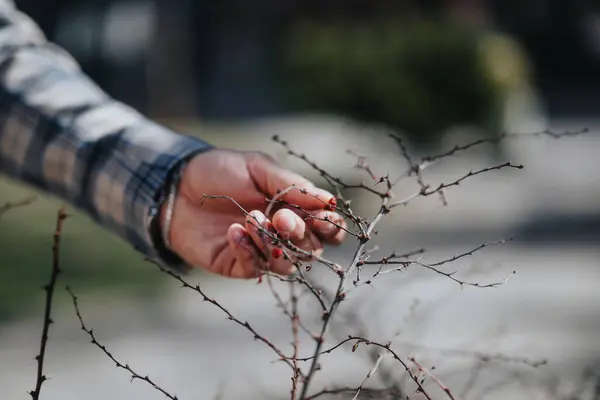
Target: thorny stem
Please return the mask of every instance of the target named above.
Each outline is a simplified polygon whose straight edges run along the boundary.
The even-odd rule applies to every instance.
[[[146,260],[155,264],[160,270],[180,282],[183,287],[196,292],[202,296],[203,301],[207,302],[215,306],[225,313],[228,319],[243,327],[254,335],[254,339],[263,342],[275,352],[279,356],[280,360],[284,362],[294,370],[294,365],[283,353],[283,352],[268,339],[264,336],[259,334],[247,321],[243,322],[237,318],[228,310],[215,299],[208,297],[199,285],[193,286],[175,273],[162,267],[160,264],[156,263],[151,260]]]
[[[486,242],[473,249],[444,260],[428,264],[424,263],[419,260],[397,260],[398,256],[393,255],[377,260],[360,260],[359,265],[380,265],[380,268],[372,275],[371,279],[361,284],[370,284],[373,279],[378,276],[398,271],[402,271],[412,265],[418,265],[428,269],[440,275],[442,275],[458,283],[462,286],[464,285],[482,288],[496,287],[506,282],[517,271],[514,271],[503,280],[486,284],[481,284],[477,282],[469,282],[461,280],[455,277],[456,271],[450,272],[446,272],[436,268],[445,264],[453,262],[465,257],[471,256],[476,252],[486,247],[494,245],[500,245],[512,240],[514,238],[510,238],[492,242]],[[384,265],[401,265],[400,267],[383,270]],[[418,254],[418,252],[406,253],[410,255]]]
[[[103,353],[115,363],[116,367],[128,371],[131,375],[131,381],[137,379],[145,382],[161,393],[166,397],[172,400],[178,400],[177,396],[171,394],[151,380],[148,375],[143,376],[134,371],[128,364],[124,364],[117,360],[106,347],[98,342],[92,329],[88,329],[84,322],[82,315],[81,315],[78,303],[78,299],[69,287],[65,288],[72,298],[73,305],[74,305],[77,317],[80,323],[80,327],[90,338],[92,344],[101,349]]]
[[[295,291],[295,287],[293,283],[289,283],[291,301],[292,315],[291,322],[292,320],[293,353],[292,357],[293,369],[292,381],[291,400],[297,400],[298,383],[298,379],[301,374],[298,364],[299,342],[299,333],[298,331],[300,319],[298,312],[298,299]]]
[[[414,356],[412,356],[408,359],[416,365],[420,372],[423,372],[436,382],[436,383],[446,394],[451,400],[456,400],[451,391],[443,382],[429,370],[422,365],[416,360]]]
[[[404,393],[396,388],[376,389],[372,389],[362,388],[361,393],[370,399],[381,399],[385,396],[391,396],[395,399],[405,399]],[[324,389],[312,395],[304,400],[313,400],[326,395],[340,395],[348,393],[354,393],[359,389],[357,388],[343,387],[345,388],[329,389]]]
[[[42,384],[48,379],[43,373],[43,368],[48,338],[48,334],[50,326],[53,322],[51,318],[52,302],[57,279],[60,272],[60,241],[62,233],[63,222],[67,217],[64,206],[59,209],[57,215],[56,228],[53,236],[52,257],[52,264],[50,280],[48,284],[43,287],[46,293],[45,307],[42,332],[40,343],[40,349],[39,353],[36,357],[37,363],[37,369],[35,389],[29,392],[33,400],[39,400]],[[22,202],[20,204],[29,204]]]
[[[292,311],[288,310],[281,297],[274,287],[271,278],[275,277],[271,274],[267,274],[267,283],[275,299],[277,304],[284,314],[286,316],[292,321],[297,316],[297,302],[298,300],[296,295],[290,295],[292,299]],[[316,335],[310,331],[310,330],[298,317],[297,320],[298,327],[311,337],[315,339]],[[294,283],[298,281],[295,279],[287,280],[289,285],[290,293],[295,289]],[[296,310],[294,313],[294,307]]]
[[[354,253],[351,263],[344,273],[340,273],[340,280],[336,291],[336,295],[327,313],[325,314],[320,335],[320,340],[318,341],[314,352],[315,356],[312,361],[309,371],[306,376],[300,398],[303,399],[307,396],[310,383],[315,373],[318,363],[319,353],[323,345],[325,335],[331,319],[331,317],[336,308],[344,298],[343,292],[347,279],[351,275],[353,270],[357,265],[368,241],[377,224],[385,214],[389,213],[388,202],[388,198],[386,197],[382,200],[382,204],[377,215],[368,227],[365,238],[359,240],[359,244]]]
[[[359,395],[364,387],[366,383],[378,369],[379,365],[384,358],[386,354],[384,353],[380,355],[379,355],[374,365],[365,377],[358,388],[357,389],[355,394],[352,400],[357,400]]]
[[[488,144],[497,143],[505,139],[512,138],[516,138],[542,136],[548,136],[557,139],[573,136],[577,136],[588,132],[587,128],[577,131],[569,131],[558,133],[553,132],[549,130],[545,130],[531,133],[523,133],[519,134],[515,133],[503,133],[495,137],[481,139],[462,145],[457,145],[445,152],[435,155],[422,158],[421,162],[425,163],[434,161],[451,156],[459,152],[465,151],[484,144]]]
[[[291,149],[289,145],[286,141],[281,140],[277,135],[272,137],[272,140],[282,145],[288,152],[288,154],[300,159],[309,165],[318,172],[322,177],[331,182],[334,182],[339,185],[345,189],[361,189],[365,190],[382,198],[386,195],[362,183],[360,184],[349,184],[344,182],[341,178],[333,176],[324,170],[315,163],[309,160],[304,154],[300,154]]]
[[[402,205],[407,205],[411,201],[420,196],[426,197],[440,192],[444,189],[454,186],[459,186],[461,182],[471,177],[494,170],[499,170],[505,168],[524,169],[523,165],[517,165],[510,162],[507,162],[493,166],[481,169],[476,171],[472,171],[449,183],[441,183],[435,189],[431,189],[427,186],[423,188],[419,191],[403,199],[390,204],[389,209]]]

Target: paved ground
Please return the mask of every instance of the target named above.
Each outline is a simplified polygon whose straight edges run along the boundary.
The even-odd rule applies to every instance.
[[[460,289],[442,279],[426,275],[429,279],[415,279],[419,271],[392,278],[368,295],[371,300],[361,308],[375,338],[385,341],[402,322],[412,298],[417,297],[433,305],[422,309],[420,318],[407,325],[402,340],[435,347],[484,350],[539,359],[549,357],[552,362],[541,370],[541,375],[558,370],[577,373],[577,369],[600,358],[600,331],[599,250],[592,248],[518,248],[490,251],[474,260],[503,271],[516,269],[520,272],[503,287],[492,289]],[[271,352],[252,340],[246,332],[235,326],[209,305],[203,303],[192,293],[176,290],[160,305],[94,303],[95,299],[82,295],[82,308],[89,324],[115,355],[153,377],[167,388],[175,388],[182,399],[210,399],[222,380],[226,380],[226,398],[265,398],[256,392],[257,387],[284,393],[288,381],[286,368],[268,363],[275,358]],[[127,373],[116,369],[78,330],[70,308],[65,308],[53,328],[47,367],[50,379],[45,388],[45,399],[80,399],[84,392],[87,399],[157,399],[162,398],[138,382],[129,385]],[[275,304],[266,286],[239,282],[234,284],[219,281],[204,284],[236,314],[248,320],[273,341],[285,347],[289,337],[289,327],[275,309]],[[17,324],[3,331],[0,337],[0,384],[7,399],[26,398],[24,391],[32,385],[35,365],[32,359],[38,339],[39,320]],[[332,382],[359,382],[370,366],[363,359],[344,350],[325,359],[325,377]],[[449,359],[439,354],[416,350],[427,362],[437,364],[441,374],[450,370]],[[398,350],[410,355],[411,349],[400,346]],[[491,377],[483,375],[482,382],[489,382]],[[528,392],[517,398],[532,398]],[[252,397],[247,390],[254,388]]]

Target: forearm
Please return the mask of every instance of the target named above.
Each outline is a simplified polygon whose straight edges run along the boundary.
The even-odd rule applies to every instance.
[[[76,62],[63,50],[47,42],[44,36],[30,19],[20,13],[7,1],[0,0],[0,170],[12,177],[54,194],[83,210],[99,223],[125,239],[148,256],[155,256],[154,244],[148,232],[148,226],[153,212],[160,202],[166,179],[178,162],[209,147],[205,142],[178,134],[148,120],[134,110],[112,99],[83,74]]]

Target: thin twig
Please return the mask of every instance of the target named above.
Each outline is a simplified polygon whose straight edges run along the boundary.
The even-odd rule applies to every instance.
[[[435,155],[423,157],[421,162],[432,162],[454,155],[459,152],[465,151],[484,144],[490,144],[497,143],[503,140],[513,138],[517,138],[543,136],[548,136],[557,139],[581,135],[589,132],[587,128],[577,131],[568,131],[557,133],[547,130],[530,133],[503,133],[495,137],[481,139],[462,145],[457,145],[445,152]]]
[[[446,394],[451,400],[456,400],[451,391],[441,380],[428,369],[426,368],[418,362],[414,356],[412,356],[408,359],[416,365],[420,372],[423,372],[436,382],[436,383]]]
[[[462,286],[471,286],[481,288],[486,288],[495,287],[503,284],[517,271],[512,271],[509,275],[502,280],[484,284],[476,282],[470,282],[456,278],[455,275],[458,271],[448,272],[443,271],[436,267],[459,260],[467,256],[471,256],[476,252],[484,248],[494,245],[500,245],[512,240],[514,238],[509,238],[491,242],[486,242],[480,245],[475,248],[446,259],[433,263],[425,263],[419,260],[399,260],[400,257],[393,253],[389,256],[378,260],[363,260],[359,261],[359,266],[368,265],[379,265],[380,267],[371,277],[369,280],[355,284],[358,286],[368,284],[372,284],[373,279],[381,275],[396,272],[400,272],[406,269],[412,265],[418,265],[428,269],[436,273],[444,276],[458,283]],[[387,265],[399,265],[399,267],[388,269],[382,269]],[[417,251],[400,256],[403,256],[407,256],[419,254]]]
[[[519,165],[508,162],[504,162],[504,163],[474,171],[470,171],[466,174],[451,182],[447,183],[441,183],[434,189],[429,189],[429,187],[423,188],[419,191],[409,196],[402,200],[396,201],[389,205],[389,209],[402,205],[406,205],[414,199],[420,196],[426,197],[439,192],[447,188],[454,186],[459,186],[461,182],[467,179],[490,171],[503,169],[505,168],[524,169],[523,165]]]
[[[279,356],[280,360],[285,362],[290,368],[294,368],[293,364],[283,353],[283,352],[268,339],[264,336],[258,333],[247,321],[243,322],[237,318],[228,310],[216,300],[206,295],[199,285],[193,286],[178,275],[171,271],[164,268],[159,264],[154,262],[151,260],[146,260],[153,263],[159,268],[159,270],[180,282],[182,287],[189,289],[196,292],[202,296],[202,300],[215,306],[225,313],[228,319],[243,327],[254,335],[254,339],[261,341],[269,347]]]
[[[58,210],[55,232],[53,236],[52,257],[52,265],[49,283],[44,286],[46,294],[45,307],[42,332],[40,343],[40,349],[39,353],[36,357],[37,365],[36,384],[33,390],[29,392],[33,400],[39,400],[42,385],[47,379],[43,372],[44,361],[48,339],[48,334],[50,326],[53,322],[51,315],[53,297],[57,279],[60,272],[60,241],[62,233],[63,222],[67,217],[64,206]],[[22,202],[21,205],[28,204]]]
[[[7,202],[0,206],[0,217],[5,213],[10,210],[16,208],[28,205],[34,202],[37,198],[36,196],[29,196],[31,197],[24,198],[24,199],[13,202]]]
[[[324,342],[324,338],[333,313],[337,307],[345,297],[344,289],[348,277],[351,276],[353,270],[357,265],[368,241],[376,226],[384,216],[389,212],[389,208],[387,207],[388,197],[384,197],[378,213],[370,224],[365,234],[364,238],[360,239],[358,246],[354,253],[352,260],[348,268],[339,272],[340,280],[337,288],[335,297],[327,313],[325,314],[319,340],[315,348],[314,355],[309,371],[306,376],[301,394],[301,399],[307,396],[310,383],[318,365],[318,360],[320,351]]]
[[[402,391],[395,388],[374,389],[366,388],[362,388],[361,393],[367,398],[381,400],[387,396],[393,399],[404,399],[406,395]],[[359,388],[343,387],[345,388],[328,389],[324,389],[306,398],[305,400],[313,400],[326,395],[338,395],[355,393]]]
[[[292,296],[292,311],[290,311],[283,301],[281,297],[273,285],[272,278],[277,277],[277,275],[270,273],[269,274],[265,274],[267,277],[266,281],[277,304],[284,314],[287,317],[291,320],[295,319],[294,318],[294,303],[296,303],[296,309],[298,299],[296,295]],[[316,335],[303,323],[298,318],[298,327],[311,337],[316,339]],[[284,280],[289,284],[289,289],[293,290],[295,287],[294,283],[299,283],[299,279],[288,279]]]
[[[98,342],[92,329],[88,329],[85,324],[78,305],[78,299],[69,287],[66,289],[72,298],[73,304],[74,305],[77,317],[80,323],[80,328],[91,338],[91,343],[102,350],[104,354],[114,362],[117,368],[123,369],[127,371],[131,374],[131,381],[136,380],[140,380],[145,382],[161,393],[166,397],[172,400],[177,400],[178,397],[170,393],[161,387],[157,385],[154,381],[150,379],[148,375],[143,376],[134,371],[128,364],[124,364],[119,361],[110,353],[106,347]]]
[[[292,309],[292,316],[291,320],[292,324],[292,338],[293,353],[292,357],[293,369],[292,381],[291,400],[297,400],[298,384],[298,379],[301,373],[297,358],[298,358],[299,348],[300,343],[298,330],[299,330],[300,317],[298,313],[298,299],[295,291],[295,287],[293,283],[289,283],[291,307]]]
[[[386,355],[386,353],[382,353],[384,354],[379,355],[374,365],[370,370],[361,383],[357,389],[355,394],[352,400],[357,400],[359,395],[363,389],[366,383],[378,369],[379,365]]]
[[[532,359],[527,357],[517,356],[512,356],[501,353],[489,353],[480,351],[459,349],[456,348],[452,349],[427,346],[406,342],[400,341],[396,343],[412,348],[435,352],[446,356],[465,357],[472,357],[487,363],[494,361],[510,364],[518,364],[527,366],[535,369],[548,364],[548,359]]]
[[[322,177],[331,182],[334,182],[338,185],[345,189],[363,189],[367,191],[380,197],[385,197],[385,194],[378,191],[363,183],[357,184],[349,184],[344,182],[341,178],[333,176],[324,170],[315,163],[309,160],[304,154],[300,154],[291,149],[289,145],[286,141],[281,140],[277,135],[272,137],[273,141],[280,144],[287,150],[288,154],[293,156],[305,162],[319,173]]]

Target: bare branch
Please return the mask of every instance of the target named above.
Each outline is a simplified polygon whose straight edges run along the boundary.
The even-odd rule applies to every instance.
[[[178,397],[170,393],[158,385],[152,380],[147,376],[149,375],[143,376],[134,371],[128,364],[124,364],[119,361],[110,353],[106,347],[98,342],[92,329],[88,329],[85,324],[79,309],[78,299],[69,287],[66,289],[72,298],[73,304],[75,308],[77,317],[80,323],[80,328],[91,338],[91,343],[102,350],[104,354],[114,362],[117,368],[123,369],[127,371],[131,374],[131,381],[136,380],[140,380],[145,382],[161,393],[166,397],[172,400],[177,400]]]
[[[292,311],[292,315],[291,319],[292,323],[292,338],[293,353],[292,357],[293,369],[292,381],[291,400],[296,400],[298,389],[298,378],[303,375],[298,364],[299,343],[300,343],[298,330],[300,321],[300,317],[298,313],[298,300],[293,283],[289,284]]]
[[[385,197],[385,194],[378,191],[363,183],[357,184],[349,184],[344,182],[341,178],[332,176],[326,171],[320,167],[315,163],[309,160],[306,155],[297,153],[293,150],[292,150],[287,142],[280,139],[276,134],[272,139],[272,140],[281,145],[287,150],[288,154],[297,158],[303,161],[317,171],[320,175],[334,186],[338,185],[344,189],[362,189],[367,191],[380,197]]]
[[[347,153],[355,156],[357,159],[355,166],[357,169],[365,171],[372,180],[377,181],[377,178],[373,172],[368,161],[368,157],[359,154],[354,151],[350,150],[347,150]]]
[[[395,388],[377,389],[372,389],[362,388],[361,392],[364,397],[371,399],[375,399],[380,400],[386,397],[390,397],[394,399],[405,399],[405,393]],[[347,388],[328,389],[324,389],[306,398],[305,400],[313,400],[326,395],[338,395],[355,393],[359,388],[355,388],[345,387]]]
[[[457,145],[445,152],[435,155],[425,157],[421,159],[421,163],[426,163],[435,161],[452,156],[459,152],[465,151],[484,144],[489,144],[498,143],[503,140],[507,139],[516,138],[531,137],[546,136],[557,139],[581,135],[590,132],[587,128],[577,131],[569,131],[557,133],[547,130],[531,133],[503,133],[495,137],[484,138],[462,145]]]
[[[352,260],[348,268],[339,272],[340,280],[336,292],[335,298],[332,303],[329,310],[325,315],[323,319],[323,323],[320,335],[320,339],[317,343],[314,353],[315,355],[312,361],[309,371],[306,376],[301,394],[301,398],[307,396],[310,383],[317,368],[320,351],[324,342],[324,336],[326,333],[333,313],[337,307],[345,297],[344,291],[346,282],[349,276],[351,276],[353,269],[356,268],[360,260],[361,255],[365,249],[366,244],[369,240],[378,222],[389,212],[389,208],[387,207],[388,197],[384,197],[378,213],[371,223],[370,223],[363,239],[360,239],[358,246],[354,253]]]
[[[357,400],[359,395],[363,389],[366,383],[378,369],[379,365],[386,355],[384,352],[383,354],[379,355],[374,365],[365,377],[358,388],[357,389],[355,394],[352,400]]]
[[[7,202],[2,205],[0,205],[0,217],[5,213],[10,210],[16,208],[25,206],[30,204],[34,202],[37,198],[36,196],[31,196],[21,200],[13,202]]]
[[[146,260],[155,264],[159,269],[159,270],[180,282],[182,287],[196,292],[202,296],[202,300],[215,306],[225,313],[228,319],[243,327],[253,334],[255,340],[261,341],[273,350],[279,357],[281,361],[283,361],[294,370],[293,363],[283,353],[283,352],[268,339],[264,336],[258,333],[247,321],[243,322],[234,316],[233,314],[217,301],[213,298],[211,298],[201,289],[199,285],[194,286],[190,284],[181,277],[171,271],[164,268],[160,265],[151,260]]]
[[[447,188],[454,186],[459,186],[461,182],[471,177],[495,170],[498,170],[506,168],[523,169],[523,165],[517,165],[510,162],[504,162],[504,163],[489,167],[474,171],[470,171],[461,177],[449,183],[441,183],[434,189],[429,189],[429,187],[423,188],[418,192],[402,200],[393,203],[389,205],[389,209],[402,205],[406,205],[415,198],[421,196],[426,197],[439,192]]]
[[[451,391],[446,385],[442,383],[440,379],[418,362],[414,356],[409,357],[409,359],[412,362],[418,367],[419,371],[423,372],[436,382],[436,383],[446,394],[451,400],[456,400]]]
[[[53,321],[51,317],[52,305],[53,297],[57,279],[60,272],[60,241],[62,233],[63,223],[67,216],[64,206],[58,210],[55,232],[53,236],[52,257],[52,265],[49,283],[43,287],[46,293],[45,307],[39,353],[36,357],[37,365],[36,384],[34,389],[29,392],[33,400],[38,400],[40,396],[42,385],[47,379],[43,372],[44,361],[48,339],[49,328]],[[29,204],[21,201],[20,205]]]

